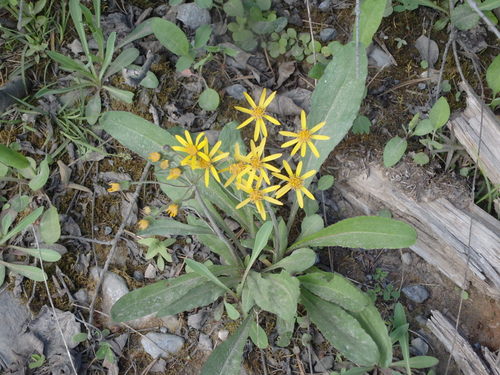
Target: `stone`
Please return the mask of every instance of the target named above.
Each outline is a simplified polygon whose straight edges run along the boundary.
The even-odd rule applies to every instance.
[[[325,28],[320,31],[320,37],[321,41],[326,42],[328,42],[332,40],[336,37],[337,33],[337,32],[335,29],[331,28]]]
[[[151,367],[150,371],[154,373],[164,373],[166,370],[166,366],[167,364],[165,360],[161,359],[158,359],[155,364]]]
[[[326,12],[330,10],[332,5],[332,1],[330,0],[324,0],[319,4],[318,9],[323,12]]]
[[[412,261],[412,255],[408,252],[404,252],[406,253],[402,253],[401,258],[402,263],[406,265],[411,265]]]
[[[80,304],[87,305],[89,302],[89,297],[88,292],[86,289],[82,288],[83,289],[79,289],[74,295],[74,297]]]
[[[147,267],[145,271],[144,276],[147,279],[154,279],[156,276],[156,269],[154,265],[150,263]]]
[[[203,333],[200,333],[198,346],[201,350],[208,351],[212,351],[213,345],[212,347],[212,342],[209,336]]]
[[[133,273],[133,275],[134,279],[140,282],[144,281],[144,274],[139,270],[135,270]]]
[[[419,83],[417,86],[419,90],[425,90],[427,86],[425,83]]]
[[[225,90],[228,95],[238,100],[244,100],[245,98],[243,94],[246,90],[246,89],[243,85],[239,84],[233,84],[235,85],[227,86]]]
[[[194,30],[198,28],[203,25],[211,23],[211,19],[209,11],[205,9],[199,7],[194,3],[186,3],[178,6],[177,19],[180,20],[186,26]]]
[[[422,338],[418,337],[412,340],[411,341],[411,347],[414,351],[416,355],[422,356],[427,354],[429,349],[429,346]]]
[[[334,366],[335,360],[333,356],[328,355],[324,357],[319,360],[314,367],[315,372],[322,373],[329,370]]]
[[[206,319],[206,314],[203,310],[199,312],[194,314],[189,315],[188,320],[188,326],[189,326],[194,329],[200,329],[205,321]]]
[[[181,326],[180,320],[178,319],[176,315],[168,315],[160,318],[164,325],[168,330],[170,332],[176,332]]]
[[[420,285],[409,285],[402,288],[402,291],[407,298],[416,303],[422,303],[426,301],[430,296],[428,290],[424,287]]]
[[[218,337],[221,341],[225,341],[228,337],[229,335],[229,331],[224,329],[224,330],[219,331],[218,333]]]
[[[150,332],[141,338],[141,343],[145,352],[155,359],[159,357],[168,358],[172,354],[179,352],[182,348],[184,344],[184,339],[178,336],[170,334],[166,334],[154,332]]]

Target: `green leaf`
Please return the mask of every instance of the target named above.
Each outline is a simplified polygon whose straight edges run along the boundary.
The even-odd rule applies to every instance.
[[[96,123],[101,112],[101,100],[100,93],[101,92],[97,91],[88,102],[85,108],[85,116],[87,120],[90,125],[94,125]]]
[[[249,333],[249,335],[252,341],[258,348],[263,349],[267,348],[269,344],[268,342],[268,338],[266,333],[264,330],[257,322],[253,321],[250,328]]]
[[[4,265],[0,264],[0,286],[2,286],[5,280],[6,273],[6,269]]]
[[[439,129],[446,124],[450,116],[450,108],[448,103],[445,97],[440,97],[436,103],[434,104],[429,113],[429,117],[435,129]]]
[[[159,18],[155,18],[151,25],[152,30],[159,42],[171,52],[179,56],[188,55],[189,51],[189,42],[185,34],[178,26],[171,22],[164,19]]]
[[[0,240],[0,245],[5,243],[11,238],[21,232],[36,221],[43,211],[43,207],[39,207],[34,211],[30,214],[24,218],[10,231]]]
[[[170,133],[156,125],[140,117],[129,112],[119,111],[112,111],[103,113],[100,119],[100,123],[104,130],[126,147],[146,159],[151,152],[161,150],[165,144],[171,146],[177,144],[176,140]]]
[[[299,294],[299,282],[297,278],[291,276],[283,270],[280,274],[266,274],[262,275],[256,271],[251,271],[248,278],[248,286],[257,305],[264,310],[276,314],[281,318],[288,321],[293,320],[296,314],[297,305]]]
[[[451,13],[451,23],[460,30],[464,31],[470,29],[474,27],[479,23],[480,17],[476,12],[472,10],[468,4],[459,4],[458,6],[454,7]]]
[[[340,274],[321,271],[309,273],[298,277],[302,287],[308,290],[319,297],[327,301],[332,302],[348,311],[359,312],[363,310],[372,303],[371,302],[370,298]]]
[[[194,44],[194,48],[201,48],[205,46],[208,42],[210,38],[211,32],[212,34],[212,29],[211,25],[207,24],[201,26],[196,30]]]
[[[132,104],[134,95],[135,94],[131,92],[126,90],[119,89],[115,87],[109,86],[103,86],[104,89],[107,90],[112,97],[128,104]]]
[[[153,236],[186,235],[213,234],[212,230],[204,226],[185,224],[173,219],[167,218],[159,218],[154,220],[153,220],[147,228],[139,233],[142,236]]]
[[[56,251],[51,249],[45,248],[33,249],[20,247],[18,246],[12,246],[12,245],[8,247],[10,247],[27,254],[37,258],[41,258],[43,261],[50,262],[55,262],[60,260],[61,258],[61,254]]]
[[[306,309],[310,319],[317,327],[328,341],[349,360],[359,365],[366,366],[371,366],[379,363],[380,356],[379,351],[376,344],[355,318],[336,304],[326,301],[318,297],[303,288],[301,291],[301,302]]]
[[[224,305],[228,316],[231,320],[235,320],[239,319],[240,315],[240,314],[236,308],[231,304],[225,301],[224,300]]]
[[[317,188],[322,191],[327,190],[333,186],[334,181],[334,177],[331,175],[323,175],[319,180],[317,184]]]
[[[411,368],[414,368],[419,369],[432,367],[438,364],[439,362],[440,361],[436,358],[431,356],[418,356],[410,358],[408,362]],[[405,361],[401,360],[403,361],[392,362],[391,367],[404,367],[405,365]]]
[[[185,259],[185,262],[187,266],[191,268],[194,272],[204,277],[216,285],[222,288],[231,293],[231,290],[225,285],[211,272],[207,266],[201,263],[195,261],[191,259]]]
[[[395,136],[385,145],[383,155],[383,160],[385,167],[391,167],[398,163],[403,156],[407,148],[407,143],[406,139]]]
[[[399,339],[400,348],[403,356],[403,361],[405,367],[408,374],[411,374],[410,366],[409,362],[410,358],[409,343],[409,337],[408,330],[405,330]],[[398,301],[394,308],[394,312],[393,323],[394,329],[398,329],[398,328],[407,324],[406,316],[405,313],[404,308]]]
[[[500,93],[500,55],[497,55],[487,69],[486,73],[486,77],[487,83],[490,88],[493,92],[494,97],[499,91]]]
[[[29,187],[34,191],[36,191],[42,188],[46,183],[48,179],[50,170],[49,171],[48,160],[46,157],[40,164],[39,166],[38,173],[28,184]]]
[[[367,73],[367,63],[365,49],[359,51],[359,76],[356,75],[356,50],[353,42],[339,48],[332,60],[327,66],[313,93],[311,100],[311,110],[307,119],[309,126],[313,126],[323,121],[327,122],[320,134],[331,136],[329,140],[318,141],[314,143],[321,156],[317,158],[309,152],[304,159],[303,170],[307,171],[312,169],[318,170],[331,152],[347,133],[358,113],[365,90],[365,81]],[[306,180],[305,187],[309,185],[311,180]]]
[[[295,324],[295,319],[290,321],[286,321],[278,317],[277,316],[276,322],[276,326],[278,334],[279,335],[277,339],[276,344],[281,347],[287,347],[290,343],[294,332]]]
[[[500,7],[500,0],[486,0],[480,4],[478,4],[478,8],[483,11],[490,11]]]
[[[359,35],[360,41],[366,48],[371,44],[373,36],[374,36],[380,25],[383,17],[386,5],[387,0],[366,0],[361,3],[359,26]],[[356,38],[353,36],[353,40]]]
[[[5,165],[11,167],[18,169],[22,169],[30,167],[30,164],[27,158],[23,155],[0,143],[0,162]]]
[[[199,98],[198,103],[202,109],[206,110],[207,111],[213,111],[217,109],[219,105],[220,101],[220,98],[218,92],[210,88],[206,88],[201,94]]]
[[[416,240],[416,232],[414,228],[403,222],[392,219],[374,216],[361,216],[343,220],[324,229],[293,244],[289,249],[295,249],[300,247],[323,246],[339,246],[355,248],[373,249],[382,248],[399,248],[408,247],[414,244]]]
[[[222,142],[221,147],[221,151],[228,152],[232,155],[235,153],[235,145],[239,143],[240,151],[244,154],[246,150],[246,146],[242,139],[240,130],[236,129],[239,123],[232,121],[224,126],[221,131],[218,139]]]
[[[133,63],[139,55],[139,51],[135,48],[127,48],[120,53],[112,62],[107,69],[103,78],[106,79],[117,73],[121,72],[123,68],[127,67]]]
[[[355,134],[369,134],[370,132],[371,122],[368,117],[360,115],[354,120],[354,122],[352,128],[352,133]]]
[[[372,368],[374,367],[355,367],[357,368],[352,368],[342,373],[342,375],[364,375],[374,369]],[[335,374],[334,372],[332,375]]]
[[[131,33],[127,35],[117,47],[117,48],[121,48],[127,44],[139,39],[143,38],[153,33],[152,25],[159,17],[153,17],[149,18],[137,26]]]
[[[227,16],[234,17],[244,17],[245,15],[245,11],[243,5],[242,0],[229,0],[224,3],[223,8],[223,9]]]
[[[193,64],[194,60],[193,56],[189,55],[183,55],[185,56],[180,56],[176,63],[176,71],[181,72],[187,69],[189,69],[192,64]]]
[[[11,204],[11,208],[16,212],[19,213],[26,209],[31,201],[30,197],[26,195],[20,195],[10,199],[9,203]]]
[[[154,313],[160,316],[176,314],[185,310],[189,310],[195,307],[204,306],[212,302],[220,296],[223,295],[225,290],[211,283],[206,283],[206,278],[195,273],[190,273],[178,277],[160,281],[132,291],[119,299],[113,306],[111,310],[111,316],[114,322],[123,322],[139,318]],[[220,266],[213,266],[209,269],[219,276],[225,274],[231,274],[231,268]]]
[[[311,267],[315,264],[316,260],[316,253],[312,250],[308,248],[302,248],[296,250],[286,257],[282,259],[278,262],[272,265],[265,270],[269,271],[280,268],[285,269],[288,273],[293,274],[300,273]]]
[[[88,334],[85,332],[75,334],[72,338],[72,341],[75,343],[80,343],[86,341],[88,338]]]
[[[48,244],[52,244],[58,241],[61,235],[61,231],[58,212],[55,206],[51,206],[43,215],[40,222],[40,227],[41,237],[44,242]]]
[[[113,31],[109,36],[107,40],[104,59],[102,64],[100,73],[99,74],[99,78],[102,79],[112,60],[113,55],[115,51],[116,32]]]
[[[316,214],[311,214],[313,215],[306,216],[303,220],[301,224],[301,231],[300,235],[298,239],[299,240],[310,235],[312,235],[318,232],[324,228],[324,224],[323,219],[320,215]]]
[[[434,130],[434,126],[431,120],[429,119],[426,119],[419,121],[412,134],[416,136],[423,136],[432,133]]]
[[[61,69],[71,72],[79,72],[83,74],[89,78],[90,72],[87,67],[77,60],[72,59],[60,53],[53,51],[46,51],[46,54],[53,60],[60,65]]]
[[[424,165],[428,163],[429,162],[429,158],[427,154],[423,152],[420,152],[413,155],[413,160],[416,164],[420,165]]]
[[[248,337],[251,324],[253,320],[250,314],[243,322],[236,332],[230,336],[227,340],[220,344],[213,352],[205,363],[201,371],[201,375],[239,375],[241,370],[241,362],[243,354],[243,350]]]
[[[41,269],[36,267],[0,261],[0,264],[6,267],[12,271],[28,278],[34,281],[38,281],[40,282],[46,280],[47,276]]]

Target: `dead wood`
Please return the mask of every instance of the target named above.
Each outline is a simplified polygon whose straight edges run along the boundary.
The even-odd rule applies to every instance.
[[[351,157],[350,162],[341,162],[343,171],[349,171],[346,176],[340,177],[336,186],[347,201],[356,208],[369,215],[375,214],[379,209],[388,208],[396,218],[400,218],[416,228],[418,235],[417,243],[410,248],[428,262],[433,265],[460,287],[467,287],[470,282],[480,291],[500,301],[500,222],[472,203],[466,187],[460,185],[460,180],[455,179],[447,180],[442,177],[431,177],[432,171],[402,161],[396,168],[387,169],[375,162],[364,166],[365,161],[353,161]],[[469,249],[469,232],[471,233]]]
[[[465,91],[467,95],[467,106],[465,110],[452,118],[449,122],[448,126],[473,160],[478,163],[479,167],[488,178],[496,185],[500,185],[500,124],[495,115],[472,90],[467,84],[460,85]],[[480,154],[478,160],[479,141],[481,133],[481,139]]]
[[[431,331],[446,348],[451,354],[463,373],[466,375],[485,375],[498,374],[493,371],[491,373],[469,344],[458,332],[455,328],[439,311],[433,310],[431,316],[427,322],[427,326]]]

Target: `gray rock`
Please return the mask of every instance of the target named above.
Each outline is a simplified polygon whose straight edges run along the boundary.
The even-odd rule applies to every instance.
[[[412,255],[408,252],[406,252],[401,255],[401,260],[403,264],[407,265],[411,265],[412,261]]]
[[[212,342],[209,336],[203,333],[200,333],[198,346],[201,350],[208,351],[212,351],[213,345],[212,347]]]
[[[319,10],[325,12],[330,10],[332,6],[332,1],[330,0],[325,0],[321,2],[318,7]]]
[[[104,235],[110,235],[112,232],[112,228],[108,226],[105,226],[104,229]]]
[[[335,362],[335,360],[333,356],[328,355],[320,359],[321,360],[315,364],[314,368],[315,372],[323,373],[324,372],[330,370],[333,366]]]
[[[187,3],[179,6],[178,8],[177,19],[184,23],[184,25],[192,29],[196,29],[205,24],[211,24],[211,19],[210,14],[208,10],[199,7],[194,3]]]
[[[419,52],[422,60],[426,60],[431,68],[437,61],[439,57],[439,48],[436,42],[424,35],[422,35],[415,41],[415,47]]]
[[[246,89],[243,85],[239,84],[233,84],[235,85],[227,86],[225,90],[228,95],[238,100],[244,100],[245,98],[243,94],[246,90]]]
[[[407,298],[416,303],[422,303],[426,301],[429,297],[430,295],[427,289],[424,287],[420,285],[410,285],[403,288],[402,291],[405,295]]]
[[[417,86],[419,90],[425,90],[427,86],[426,85],[425,83],[419,83]]]
[[[154,279],[156,276],[156,269],[154,265],[150,263],[147,267],[145,273],[144,272],[144,277],[148,279]]]
[[[414,351],[416,355],[424,355],[428,354],[429,346],[422,338],[418,337],[412,340],[411,341],[411,347]]]
[[[336,37],[337,33],[337,32],[335,29],[331,28],[325,28],[320,31],[320,37],[321,41],[326,42],[328,42],[332,40]]]
[[[144,275],[141,270],[136,270],[133,272],[133,276],[135,280],[140,281],[144,281]]]
[[[224,330],[219,331],[218,333],[218,337],[221,341],[225,341],[228,337],[229,335],[229,331],[224,329]]]
[[[175,335],[152,332],[150,332],[145,335],[146,336],[141,338],[141,343],[145,352],[149,354],[151,357],[156,358],[160,357],[167,358],[172,354],[174,354],[180,351],[184,344],[184,338]]]
[[[160,318],[162,321],[165,327],[171,332],[175,332],[181,327],[181,323],[177,317],[176,315],[168,315]]]
[[[203,311],[201,311],[195,314],[191,314],[188,318],[188,326],[195,329],[200,329],[205,321],[206,319],[206,313]]]
[[[74,295],[74,298],[80,303],[84,305],[88,304],[89,302],[89,297],[88,292],[86,289],[82,288],[83,289],[79,289]]]
[[[162,359],[160,359],[156,361],[156,362],[152,367],[150,370],[151,372],[156,373],[164,373],[166,370],[166,361]]]
[[[394,63],[393,58],[385,52],[379,47],[372,44],[368,49],[368,59],[369,65],[372,65],[376,67],[381,68],[395,64]]]

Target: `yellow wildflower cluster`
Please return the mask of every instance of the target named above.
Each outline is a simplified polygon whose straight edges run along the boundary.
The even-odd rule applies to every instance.
[[[154,163],[158,163],[158,167],[163,170],[169,169],[166,179],[171,180],[181,178],[184,168],[189,168],[193,170],[203,170],[204,183],[208,188],[211,178],[222,185],[221,174],[226,174],[226,178],[223,184],[226,188],[230,186],[244,193],[246,197],[237,205],[238,209],[250,203],[254,204],[261,217],[265,220],[267,216],[264,204],[266,202],[278,205],[283,205],[278,199],[290,191],[295,192],[296,198],[300,208],[304,205],[304,195],[311,199],[315,199],[313,195],[304,185],[304,181],[316,174],[315,170],[306,171],[302,172],[303,162],[299,161],[294,172],[288,161],[283,160],[281,168],[271,163],[282,157],[282,153],[266,153],[266,145],[269,133],[266,125],[266,121],[278,126],[282,124],[267,113],[267,109],[275,97],[274,91],[268,97],[264,88],[257,104],[247,93],[243,93],[251,108],[235,106],[238,111],[248,114],[249,118],[242,122],[237,128],[240,129],[255,121],[255,126],[249,152],[245,156],[241,151],[239,143],[235,144],[231,162],[226,162],[230,152],[221,151],[222,142],[218,141],[211,148],[205,133],[200,133],[194,138],[188,131],[184,131],[184,136],[175,135],[178,145],[171,146],[173,150],[183,156],[177,166],[170,160],[162,160],[162,154],[158,152],[152,152],[149,156],[149,160]],[[282,136],[294,138],[280,145],[283,149],[292,146],[291,157],[299,152],[301,157],[305,156],[308,148],[318,158],[320,153],[313,142],[330,139],[328,136],[316,134],[326,123],[322,122],[308,129],[306,119],[306,113],[301,111],[301,128],[297,133],[286,131],[279,131]],[[177,215],[179,208],[179,204],[173,203],[166,210],[167,214],[172,217]],[[271,180],[273,176],[280,180],[282,184],[272,184]],[[286,175],[282,173],[282,169],[286,170]],[[219,164],[224,168],[219,170]]]

